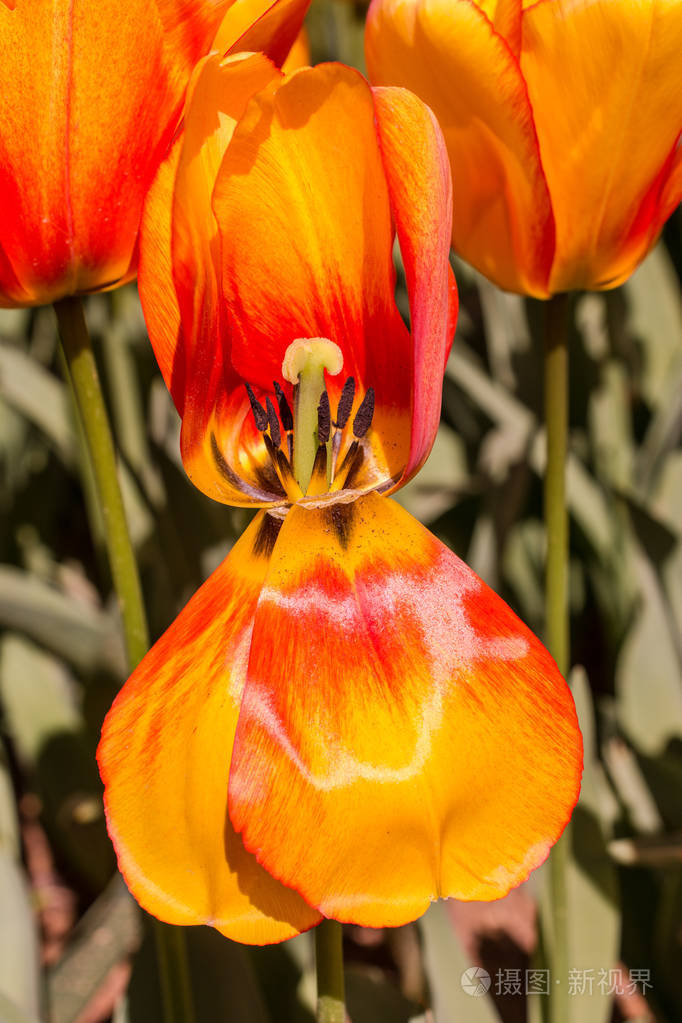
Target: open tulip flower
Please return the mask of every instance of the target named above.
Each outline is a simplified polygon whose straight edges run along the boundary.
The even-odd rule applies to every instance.
[[[459,254],[502,288],[543,298],[567,290],[612,288],[625,280],[653,246],[665,221],[682,197],[682,88],[680,78],[682,43],[682,3],[676,0],[373,0],[368,16],[365,51],[371,80],[377,83],[407,86],[432,107],[443,129],[452,168],[454,192],[453,245]]]
[[[578,798],[582,746],[570,692],[545,648],[472,571],[388,496],[416,473],[431,448],[439,421],[441,380],[454,326],[456,299],[448,258],[451,213],[449,171],[442,138],[429,108],[403,88],[371,89],[357,72],[332,63],[284,76],[261,53],[203,60],[190,89],[184,127],[152,187],[142,220],[140,290],[155,352],[182,419],[182,455],[191,480],[218,501],[260,509],[245,533],[129,679],[105,720],[99,752],[108,824],[126,882],[144,908],[178,925],[205,923],[242,942],[280,941],[329,917],[371,926],[402,924],[419,916],[437,896],[489,899],[501,896],[545,859]],[[396,233],[404,265],[412,324],[409,332],[396,308],[393,250]]]
[[[177,127],[189,78],[197,60],[214,47],[224,53],[234,49],[264,49],[278,64],[285,58],[303,19],[310,0],[100,0],[0,0],[0,306],[44,305],[60,298],[115,287],[135,275],[137,260],[137,238],[144,197]]]

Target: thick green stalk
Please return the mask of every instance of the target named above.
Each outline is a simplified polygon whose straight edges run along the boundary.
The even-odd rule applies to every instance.
[[[317,1023],[345,1023],[345,1003],[342,940],[342,925],[335,920],[324,920],[316,929],[317,1012],[316,1017]]]
[[[156,919],[152,918],[155,945],[161,993],[164,1023],[194,1023],[195,1018],[190,975],[184,931],[180,928],[166,924]]]
[[[97,493],[104,523],[104,536],[114,587],[119,599],[130,666],[135,667],[150,647],[138,571],[130,538],[117,476],[115,451],[94,357],[80,299],[69,297],[55,303],[61,343],[80,419],[84,429],[95,477]]]
[[[550,299],[545,306],[545,332],[544,371],[547,460],[544,485],[547,540],[546,583],[546,635],[548,646],[562,674],[567,675],[569,668],[568,559],[568,521],[565,492],[565,472],[567,453],[568,423],[568,295],[560,294]]]
[[[118,482],[114,445],[81,300],[75,297],[68,297],[55,303],[63,359],[71,392],[75,400],[77,415],[85,436],[95,482],[95,491],[104,527],[104,538],[113,582],[119,601],[128,656],[131,669],[139,663],[149,648],[148,631],[139,577]],[[154,920],[164,1023],[192,1023],[194,1017],[183,932]]]
[[[547,460],[544,485],[547,546],[546,575],[546,633],[547,645],[563,675],[569,672],[568,541],[568,523],[565,476],[568,438],[568,295],[560,294],[550,299],[545,306],[544,356],[544,377]],[[566,880],[571,837],[567,829],[550,854],[548,906],[552,922],[545,920],[545,927],[551,927],[550,956],[551,978],[550,992],[550,1023],[569,1023],[568,974],[568,922]]]

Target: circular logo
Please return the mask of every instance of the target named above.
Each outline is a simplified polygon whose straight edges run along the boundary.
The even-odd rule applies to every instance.
[[[464,992],[473,997],[479,997],[485,995],[489,989],[491,984],[491,979],[489,974],[483,967],[470,967],[462,974],[460,983]]]

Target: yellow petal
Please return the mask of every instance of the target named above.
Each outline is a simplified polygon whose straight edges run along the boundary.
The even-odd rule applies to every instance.
[[[371,926],[399,925],[420,915],[434,898],[492,899],[502,896],[542,861],[563,829],[577,798],[582,764],[582,745],[571,694],[547,651],[511,611],[474,573],[393,501],[372,493],[350,504],[315,510],[294,507],[285,520],[275,546],[257,612],[230,773],[229,810],[231,821],[260,861],[329,917]]]
[[[505,289],[545,297],[553,252],[553,219],[549,195],[542,168],[530,104],[520,68],[504,37],[497,33],[485,13],[469,0],[374,0],[368,18],[366,41],[367,63],[372,83],[405,85],[431,106],[443,130],[451,164],[453,184],[453,246],[460,255]]]
[[[657,181],[678,140],[682,124],[682,83],[679,58],[682,51],[682,4],[655,1],[615,3],[611,0],[594,0],[590,3],[542,2],[529,7],[523,14],[523,50],[520,64],[527,83],[556,220],[556,253],[550,281],[550,291],[611,287],[627,278],[653,243],[662,223],[649,191],[655,181],[659,193],[664,183]],[[642,218],[642,204],[650,201]]]
[[[97,758],[104,783],[107,822],[122,873],[132,893],[146,910],[163,920],[177,924],[209,924],[237,941],[260,944],[281,941],[316,924],[321,917],[297,894],[273,879],[245,850],[226,814],[229,766],[255,611],[278,525],[261,512],[231,552],[144,659],[123,688],[105,720]]]

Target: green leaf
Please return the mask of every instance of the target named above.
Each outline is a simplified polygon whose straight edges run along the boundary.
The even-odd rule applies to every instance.
[[[405,998],[394,986],[390,984],[379,970],[370,971],[354,968],[346,970],[345,977],[347,1011],[353,1023],[426,1023],[426,1017],[423,1010]]]
[[[62,665],[24,638],[10,635],[3,638],[0,647],[0,688],[7,724],[18,758],[37,788],[43,807],[43,821],[52,843],[90,892],[98,892],[110,876],[114,866],[112,849],[107,837],[101,800],[101,786],[93,756],[93,746],[75,697],[75,686]]]
[[[642,387],[651,408],[668,405],[676,381],[679,377],[680,357],[680,340],[682,336],[682,302],[677,274],[664,245],[660,243],[633,274],[623,288],[623,293],[629,306],[628,325],[631,332],[644,348],[644,357]]]
[[[466,457],[462,441],[447,427],[441,426],[438,431],[434,445],[428,460],[417,476],[397,492],[395,496],[399,503],[423,523],[432,522],[455,503],[458,493],[466,484],[468,477],[466,466]]]
[[[599,978],[606,979],[618,960],[620,945],[620,904],[616,869],[608,853],[606,843],[610,822],[605,817],[607,783],[597,755],[594,716],[589,685],[584,670],[577,668],[572,672],[571,683],[585,746],[585,761],[580,798],[570,825],[572,842],[567,881],[569,936],[568,966],[576,980],[585,981],[584,991],[577,983],[569,1000],[572,1023],[608,1023],[611,1017],[612,999],[608,993],[608,984],[599,985]]]
[[[66,595],[57,589],[14,567],[5,565],[0,567],[0,624],[24,633],[61,657],[85,674],[91,674],[99,668],[119,678],[124,678],[127,673],[125,652],[118,622],[113,616]]]
[[[127,959],[139,945],[141,934],[140,911],[125,886],[120,875],[116,874],[105,890],[92,905],[78,924],[61,958],[49,971],[47,980],[51,1023],[71,1023],[78,1018],[104,981],[113,966]]]
[[[19,856],[18,828],[9,773],[4,757],[4,750],[0,745],[0,905],[2,909],[0,916],[0,1023],[23,1020],[38,1016],[40,1000],[40,979],[38,937],[35,917]]]
[[[488,995],[477,996],[466,992],[474,989],[469,976],[465,977],[465,971],[477,967],[467,959],[450,921],[445,904],[441,901],[433,904],[419,922],[424,941],[424,960],[431,993],[435,1020],[442,1021],[464,1020],[468,1023],[499,1023],[497,1014]]]
[[[0,341],[0,394],[8,403],[42,431],[66,465],[70,466],[75,463],[75,438],[68,406],[68,399],[63,384],[47,370],[16,346]]]
[[[227,939],[210,927],[182,928],[186,937],[196,1023],[214,1023],[218,1020],[228,1020],[232,1023],[270,1023],[251,963],[248,949]],[[164,1023],[158,979],[155,945],[152,932],[152,922],[148,918],[144,942],[134,961],[132,975],[125,1003],[116,1014],[115,1023]],[[294,1020],[284,1011],[280,1011],[276,1019]]]
[[[616,670],[617,707],[620,725],[640,753],[655,755],[662,754],[668,743],[682,735],[682,688],[680,684],[680,653],[676,626],[671,619],[669,602],[657,570],[643,549],[638,548],[634,563],[640,596],[636,614],[622,648]]]

